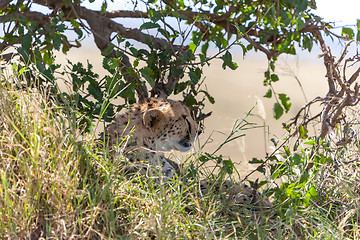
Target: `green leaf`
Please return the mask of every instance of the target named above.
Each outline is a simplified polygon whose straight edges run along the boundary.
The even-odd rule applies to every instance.
[[[279,79],[278,75],[274,74],[271,74],[271,81],[273,82],[277,82]]]
[[[162,16],[161,12],[151,9],[150,8],[148,12],[150,16],[150,19],[154,22],[155,22],[159,21],[162,17]]]
[[[308,134],[308,130],[303,126],[300,126],[299,129],[300,138],[303,139],[307,139],[308,137],[307,132]],[[304,144],[310,143],[308,142]]]
[[[134,56],[137,57],[139,53],[138,54],[139,51],[134,47],[130,47],[129,49]]]
[[[259,164],[264,163],[264,161],[260,159],[255,158],[251,158],[253,159],[248,162],[251,164]]]
[[[285,146],[283,147],[285,152],[287,155],[288,156],[290,156],[291,153],[289,147],[287,146]]]
[[[159,24],[152,22],[147,22],[145,23],[140,26],[140,30],[151,29],[155,28],[159,28],[160,26]]]
[[[51,65],[53,64],[53,58],[51,54],[52,53],[47,51],[45,52],[44,52],[43,56],[43,60],[46,64],[50,66]]]
[[[269,64],[272,71],[274,72],[275,70],[275,62],[274,61],[270,61],[270,64]]]
[[[107,92],[109,97],[112,98],[120,91],[120,84],[122,83],[121,81],[118,85],[119,79],[116,78],[111,76],[106,76],[106,81],[105,86],[106,92]]]
[[[75,28],[74,30],[77,34],[78,35],[78,39],[81,39],[83,35],[82,29],[81,31],[79,28]]]
[[[342,36],[347,37],[349,39],[353,39],[354,37],[354,33],[353,29],[345,27],[343,27],[342,30]]]
[[[308,192],[308,194],[312,197],[314,197],[318,195],[315,187],[313,185]]]
[[[283,114],[283,110],[282,106],[278,103],[275,103],[273,109],[273,115],[276,120],[278,120]]]
[[[263,165],[261,165],[257,167],[256,170],[257,171],[264,174],[266,173],[266,170]]]
[[[193,95],[188,95],[187,99],[186,100],[186,106],[191,107],[192,107],[192,106],[197,104],[197,102]]]
[[[155,83],[154,77],[154,73],[152,69],[148,67],[143,67],[145,68],[140,69],[140,71],[142,75],[147,81],[149,83],[151,87],[154,87]]]
[[[304,48],[307,49],[308,49],[309,53],[311,51],[313,46],[313,42],[310,37],[309,37],[305,35],[304,37],[303,35],[303,38],[302,43]]]
[[[291,128],[290,125],[288,125],[284,123],[282,123],[283,128],[289,133],[291,132]]]
[[[174,93],[175,95],[185,90],[189,83],[190,82],[178,82],[175,86]]]
[[[356,41],[360,41],[360,19],[358,19],[356,24],[358,32],[357,31]]]
[[[226,173],[231,174],[232,174],[235,167],[232,161],[230,160],[224,160],[222,161],[223,165],[222,169],[225,170]]]
[[[285,95],[287,94],[278,94],[279,98],[280,99],[282,104],[285,109],[286,113],[290,110],[291,104],[289,101],[291,99]]]
[[[306,10],[308,5],[308,1],[306,0],[301,0],[299,1],[294,1],[295,3],[296,8],[296,12],[298,13],[302,12]]]
[[[270,88],[265,95],[264,96],[264,97],[269,98],[273,97],[272,96],[272,91]]]
[[[193,84],[197,84],[200,79],[202,72],[200,68],[196,68],[194,71],[194,69],[190,69],[189,73],[188,74]]]
[[[201,63],[202,68],[204,66],[206,62],[206,58],[205,55],[201,54],[199,54],[199,56]]]
[[[10,44],[15,43],[19,38],[18,36],[11,34],[5,34],[5,35],[2,39],[6,42],[8,42]]]
[[[24,51],[25,50],[27,52],[29,52],[31,47],[32,40],[32,36],[28,33],[29,34],[24,35],[21,41],[21,45]]]
[[[302,161],[303,163],[303,160],[301,156],[302,155],[300,155],[297,153],[295,153],[293,157],[292,157],[294,161],[294,164],[298,166]]]
[[[27,68],[26,67],[22,67],[19,71],[19,76],[23,74]]]
[[[223,62],[222,66],[224,70],[225,69],[227,65],[230,69],[234,70],[238,67],[236,63],[232,62],[232,56],[230,52],[228,51],[220,58],[224,61]]]
[[[241,24],[240,26],[237,22],[235,22],[235,26],[237,30],[239,36],[246,32],[246,30],[245,26]]]
[[[177,11],[172,11],[171,13],[173,17],[178,18],[179,18],[180,15],[179,14]]]
[[[207,42],[203,44],[201,48],[201,51],[205,57],[209,46],[209,42]]]
[[[118,67],[120,63],[119,64],[119,60],[114,58],[104,58],[103,61],[103,65],[102,65],[104,69],[108,70],[110,73],[114,74],[115,72],[116,67]]]
[[[40,61],[37,61],[36,64],[36,66],[39,71],[39,72],[43,74],[44,73],[46,69],[44,63]]]
[[[162,34],[165,38],[170,37],[171,38],[172,37],[171,33],[161,28],[158,28],[158,32]]]
[[[317,144],[315,140],[311,140],[309,141],[303,143],[305,144],[310,145],[314,145],[313,146]]]
[[[113,44],[109,44],[107,48],[103,51],[101,53],[102,56],[106,56],[110,54],[113,50],[115,46]]]
[[[199,32],[193,32],[192,40],[194,44],[198,46],[200,44],[203,37],[203,33]]]
[[[197,45],[192,42],[188,45],[190,50],[194,53],[197,47]]]
[[[18,71],[18,67],[20,67],[14,62],[12,66],[12,70],[17,71]]]
[[[271,138],[270,141],[274,144],[275,148],[278,144],[279,143],[279,139],[275,138]]]
[[[99,101],[102,99],[103,95],[103,94],[100,87],[96,84],[90,83],[87,89],[88,89],[89,93],[96,99]]]
[[[103,14],[106,12],[107,6],[107,1],[103,1],[100,13]]]
[[[58,34],[57,33],[53,39],[53,43],[54,47],[56,50],[60,50],[60,47],[62,43],[62,35]]]
[[[294,144],[293,149],[293,151],[297,151],[298,148],[300,143],[299,144],[299,139],[297,139]]]
[[[208,153],[204,153],[207,155],[202,155],[198,158],[200,162],[207,162],[212,159],[211,157],[206,154]]]
[[[299,31],[303,29],[305,24],[303,20],[299,17],[297,20],[297,30]]]
[[[243,51],[243,56],[245,56],[247,52],[247,50],[245,46],[241,43],[237,44],[240,45]]]
[[[203,90],[200,90],[202,91],[198,91],[204,93],[208,99],[211,104],[214,104],[215,102],[214,98],[207,92]]]
[[[264,76],[266,79],[270,79],[270,70],[269,72],[268,70],[264,72]]]
[[[272,179],[276,179],[281,177],[283,174],[281,173],[283,173],[285,169],[283,168],[278,168],[278,169],[274,171],[272,175]]]
[[[57,31],[59,32],[63,32],[67,29],[66,28],[65,24],[60,24],[59,26],[58,24]]]

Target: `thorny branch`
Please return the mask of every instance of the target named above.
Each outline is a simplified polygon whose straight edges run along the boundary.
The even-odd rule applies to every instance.
[[[315,116],[320,118],[321,127],[320,128],[319,139],[328,136],[337,146],[345,144],[349,142],[348,139],[340,139],[336,136],[335,131],[337,124],[341,123],[347,125],[344,121],[344,115],[346,107],[355,106],[359,101],[359,84],[354,82],[358,79],[360,72],[360,66],[356,69],[348,80],[346,76],[349,70],[348,62],[354,62],[356,63],[360,61],[360,56],[358,52],[352,57],[345,59],[348,53],[348,49],[353,42],[349,41],[346,45],[338,60],[336,61],[336,57],[332,55],[331,49],[326,44],[321,34],[320,30],[329,31],[324,25],[319,22],[311,22],[313,23],[308,23],[307,30],[309,32],[315,37],[319,44],[322,52],[321,56],[323,60],[326,70],[326,76],[328,84],[328,91],[325,97],[318,97],[313,100],[300,109],[297,115],[292,120],[291,125],[297,126],[301,125],[305,126],[310,122],[309,119],[313,120],[316,118],[308,116],[308,111],[313,104],[319,102],[323,105],[323,107],[320,113]],[[302,115],[303,119],[299,125],[299,120]]]

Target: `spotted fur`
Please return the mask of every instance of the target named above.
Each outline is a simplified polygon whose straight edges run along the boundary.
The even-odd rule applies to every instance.
[[[104,136],[107,143],[115,156],[116,157],[118,151],[122,151],[122,155],[128,160],[124,167],[127,172],[139,172],[143,175],[149,176],[158,175],[160,169],[165,178],[176,178],[180,175],[179,165],[164,156],[164,151],[173,150],[186,151],[190,150],[197,136],[201,132],[198,125],[191,116],[191,112],[186,106],[179,102],[171,100],[162,100],[154,98],[150,98],[143,102],[135,105],[129,112],[116,115],[112,123],[107,126]],[[222,192],[227,192],[230,198],[240,204],[247,204],[254,203],[265,207],[269,207],[271,203],[256,190],[240,183],[231,184],[228,180],[220,186],[215,187]],[[210,187],[209,181],[202,181],[200,189],[204,195]]]
[[[187,151],[191,149],[192,145],[200,130],[197,124],[191,116],[190,110],[180,102],[169,100],[160,100],[155,98],[151,98],[139,104],[135,104],[131,110],[124,114],[117,114],[111,124],[107,126],[104,137],[112,150],[115,147],[122,150],[130,162],[134,163],[130,169],[141,168],[143,172],[150,171],[146,165],[157,166],[162,168],[162,172],[169,178],[173,178],[175,174],[179,174],[179,166],[165,157],[162,151],[174,150]]]

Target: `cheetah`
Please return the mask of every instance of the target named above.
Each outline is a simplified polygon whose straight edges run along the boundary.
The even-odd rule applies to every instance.
[[[189,151],[197,137],[201,132],[197,123],[193,118],[189,109],[183,103],[168,99],[162,99],[150,98],[142,102],[133,106],[128,112],[116,115],[114,119],[106,128],[102,136],[105,137],[105,142],[116,157],[116,151],[120,150],[127,160],[124,164],[125,171],[133,173],[138,172],[144,175],[153,176],[158,168],[157,174],[161,173],[166,179],[172,179],[177,178],[181,175],[179,164],[165,157],[165,152],[171,150],[176,150],[184,152]],[[249,204],[256,203],[257,206],[264,207],[272,206],[268,199],[256,190],[241,183],[234,184],[229,181],[225,181],[221,186],[215,186],[220,191],[227,192],[230,198],[234,201],[241,204]],[[200,191],[205,194],[211,186],[210,181],[201,181]]]
[[[115,147],[121,149],[134,169],[138,168],[148,172],[150,166],[160,167],[162,171],[167,178],[174,178],[180,174],[180,170],[179,165],[164,156],[164,151],[175,150],[185,152],[190,150],[195,139],[201,132],[197,124],[191,116],[190,110],[181,103],[173,100],[161,100],[154,98],[150,98],[139,104],[135,104],[131,110],[124,114],[117,114],[112,122],[106,127],[104,137],[110,149]],[[126,136],[125,140],[122,136]],[[128,166],[129,170],[132,167]]]

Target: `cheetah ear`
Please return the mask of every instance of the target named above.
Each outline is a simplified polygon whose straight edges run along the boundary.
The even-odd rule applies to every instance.
[[[163,114],[161,110],[157,109],[151,109],[147,111],[146,111],[143,116],[143,124],[148,128],[152,128],[156,123],[157,122],[163,117]]]

